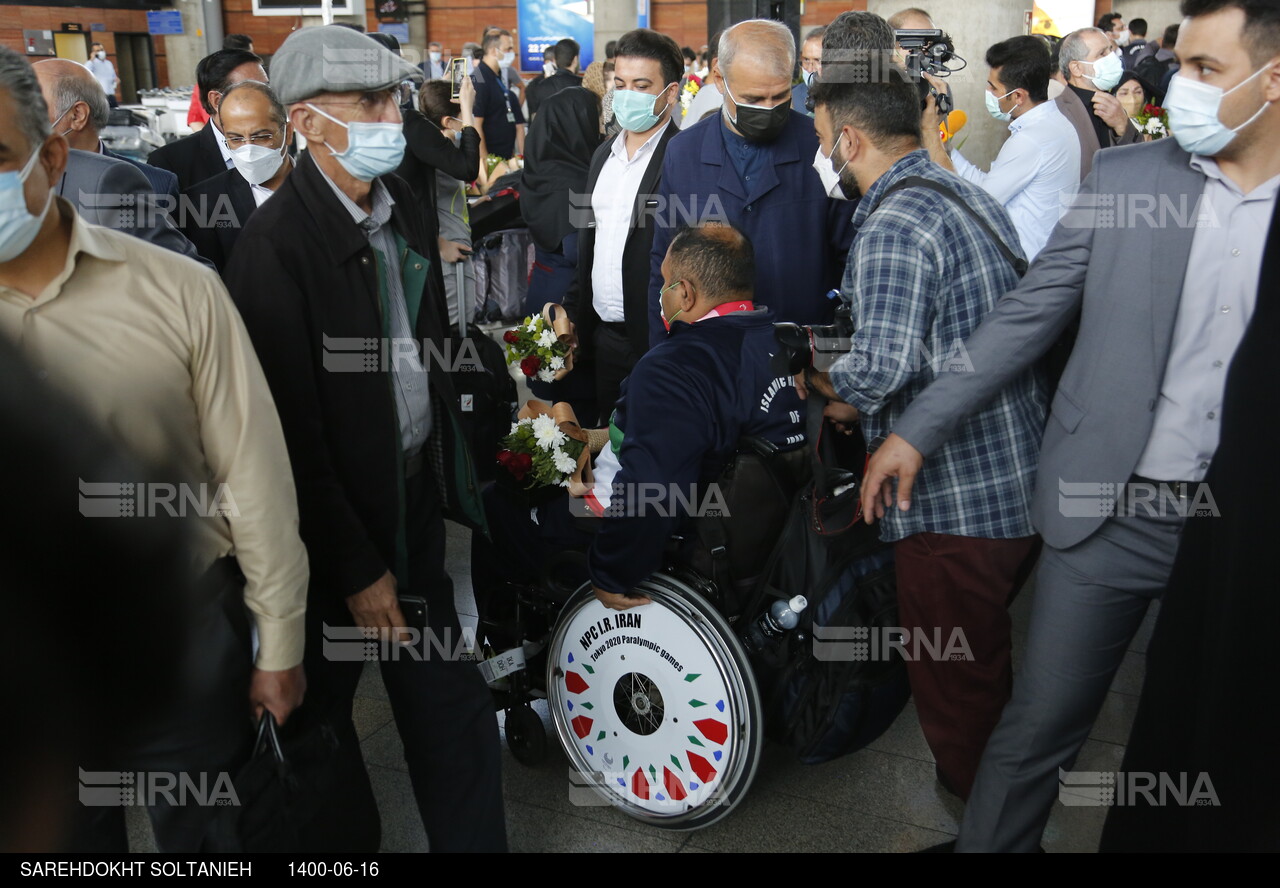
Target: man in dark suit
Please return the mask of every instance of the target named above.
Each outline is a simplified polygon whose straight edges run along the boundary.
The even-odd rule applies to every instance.
[[[255,81],[244,81],[230,87],[222,98],[218,114],[224,136],[232,151],[234,167],[190,187],[184,193],[182,228],[201,255],[213,263],[219,272],[224,269],[246,223],[255,210],[278,189],[293,168],[293,162],[286,149],[292,134],[284,109],[269,87]]]
[[[330,25],[294,31],[273,58],[276,92],[309,146],[281,187],[251,218],[224,275],[259,354],[280,414],[298,492],[300,528],[313,568],[308,592],[306,669],[309,701],[330,717],[340,738],[340,794],[325,809],[335,833],[328,847],[374,850],[379,846],[376,804],[351,717],[363,662],[326,653],[326,637],[382,637],[384,654],[379,663],[431,850],[505,851],[500,753],[492,699],[475,664],[459,658],[461,631],[444,559],[444,515],[483,528],[483,509],[448,367],[431,356],[444,354],[445,300],[429,270],[429,246],[408,185],[392,174],[401,158],[368,151],[353,138],[357,123],[399,126],[398,87],[422,73],[357,31]],[[377,341],[395,344],[394,354],[380,367],[349,350]],[[336,66],[324,71],[312,61],[326,55],[365,58],[369,64]],[[402,608],[409,596],[427,606],[411,625]],[[400,649],[398,626],[417,629],[419,643]]]
[[[715,219],[729,222],[747,235],[756,251],[758,297],[783,321],[806,324],[830,323],[836,303],[827,294],[839,286],[852,233],[850,221],[854,208],[847,202],[830,199],[813,165],[819,147],[812,120],[790,106],[795,41],[784,25],[763,19],[741,22],[725,32],[720,41],[719,65],[725,90],[723,112],[686,130],[666,151],[657,200],[667,211],[656,220],[651,256],[648,335],[652,346],[666,335],[660,312],[661,264],[673,235],[682,225]]]
[[[218,127],[216,111],[222,96],[230,86],[245,80],[268,81],[261,58],[249,51],[223,49],[208,55],[198,63],[196,71],[198,88],[203,106],[211,118],[211,125],[153,151],[147,159],[150,164],[170,171],[177,175],[180,189],[185,190],[207,178],[232,168],[231,154]]]
[[[582,78],[576,71],[579,63],[580,45],[572,39],[566,38],[557,42],[552,48],[552,52],[556,69],[551,75],[537,78],[526,87],[526,96],[530,117],[536,114],[539,107],[545,99],[569,87],[582,85]]]
[[[32,64],[52,120],[57,122],[57,128],[72,149],[101,154],[131,164],[141,171],[157,195],[168,195],[172,200],[171,207],[176,207],[179,190],[175,174],[111,151],[100,141],[100,132],[107,124],[110,111],[106,96],[96,78],[80,63],[62,59],[45,59]]]
[[[637,29],[620,37],[615,62],[615,113],[624,130],[593,153],[584,196],[570,206],[577,214],[587,210],[579,240],[579,287],[566,306],[575,322],[583,357],[594,357],[597,401],[602,421],[606,423],[618,398],[622,380],[649,346],[649,267],[654,228],[651,217],[662,210],[655,197],[668,142],[681,131],[671,118],[678,106],[678,86],[684,63],[679,47],[672,38],[647,29]]]
[[[1139,135],[1124,109],[1110,91],[1118,84],[1123,72],[1123,66],[1106,34],[1096,28],[1085,28],[1068,35],[1062,42],[1059,57],[1060,70],[1068,85],[1055,100],[1059,109],[1076,128],[1081,147],[1081,179],[1091,171],[1094,156],[1100,149],[1139,142]]]

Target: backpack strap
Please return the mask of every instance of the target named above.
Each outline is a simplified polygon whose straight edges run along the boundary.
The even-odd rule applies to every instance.
[[[900,180],[885,190],[876,206],[872,211],[872,214],[888,196],[896,192],[910,188],[925,188],[941,194],[962,209],[979,225],[1020,278],[1024,276],[1029,266],[1027,260],[1013,252],[987,221],[961,198],[955,191],[939,182],[919,176],[912,176]]]

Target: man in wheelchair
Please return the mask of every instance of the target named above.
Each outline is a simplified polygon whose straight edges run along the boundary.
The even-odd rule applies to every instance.
[[[589,579],[600,602],[618,611],[650,602],[631,590],[662,567],[673,537],[701,503],[717,502],[708,492],[744,438],[758,439],[784,452],[803,445],[803,406],[790,379],[771,370],[771,357],[776,348],[772,312],[754,303],[754,258],[751,242],[733,226],[711,223],[681,230],[673,239],[662,265],[661,313],[670,335],[642,357],[624,382],[608,428],[591,433],[596,456],[594,485],[583,500],[563,495],[535,506],[503,485],[492,485],[484,494],[492,540],[473,535],[472,578],[482,619],[506,587],[546,582],[545,565],[555,558],[564,566],[563,552],[586,552],[560,583],[578,584]]]

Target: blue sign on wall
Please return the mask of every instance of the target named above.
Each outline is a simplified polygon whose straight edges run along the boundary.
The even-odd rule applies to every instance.
[[[401,23],[383,22],[378,24],[378,32],[387,33],[395,37],[400,43],[403,49],[410,42],[409,29],[408,23]]]
[[[175,35],[182,35],[184,31],[181,12],[176,10],[165,10],[161,11],[147,11],[148,33],[154,36]]]
[[[637,28],[649,28],[649,0],[636,0],[637,4]]]
[[[590,5],[584,0],[518,0],[518,30],[520,43],[517,49],[517,61],[523,71],[541,70],[544,50],[563,38],[572,38],[580,44],[580,66],[583,70],[593,61],[594,18]]]

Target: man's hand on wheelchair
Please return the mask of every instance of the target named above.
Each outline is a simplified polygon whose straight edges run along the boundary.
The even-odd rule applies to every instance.
[[[868,524],[884,516],[886,510],[894,505],[893,479],[898,478],[898,508],[904,512],[910,509],[913,484],[923,465],[923,455],[899,435],[891,434],[872,456],[864,476],[862,492],[862,514]]]
[[[633,607],[651,603],[651,599],[641,595],[632,595],[608,592],[598,587],[592,587],[597,600],[607,608],[617,610],[625,610]]]
[[[859,416],[858,410],[854,407],[841,401],[829,401],[823,411],[824,417],[834,425],[837,430],[846,435],[852,435],[854,430],[858,426]]]
[[[810,368],[794,376],[794,382],[798,396],[803,400],[807,399],[808,391],[815,391],[830,401],[841,401],[840,396],[836,392],[830,378],[829,373]]]

